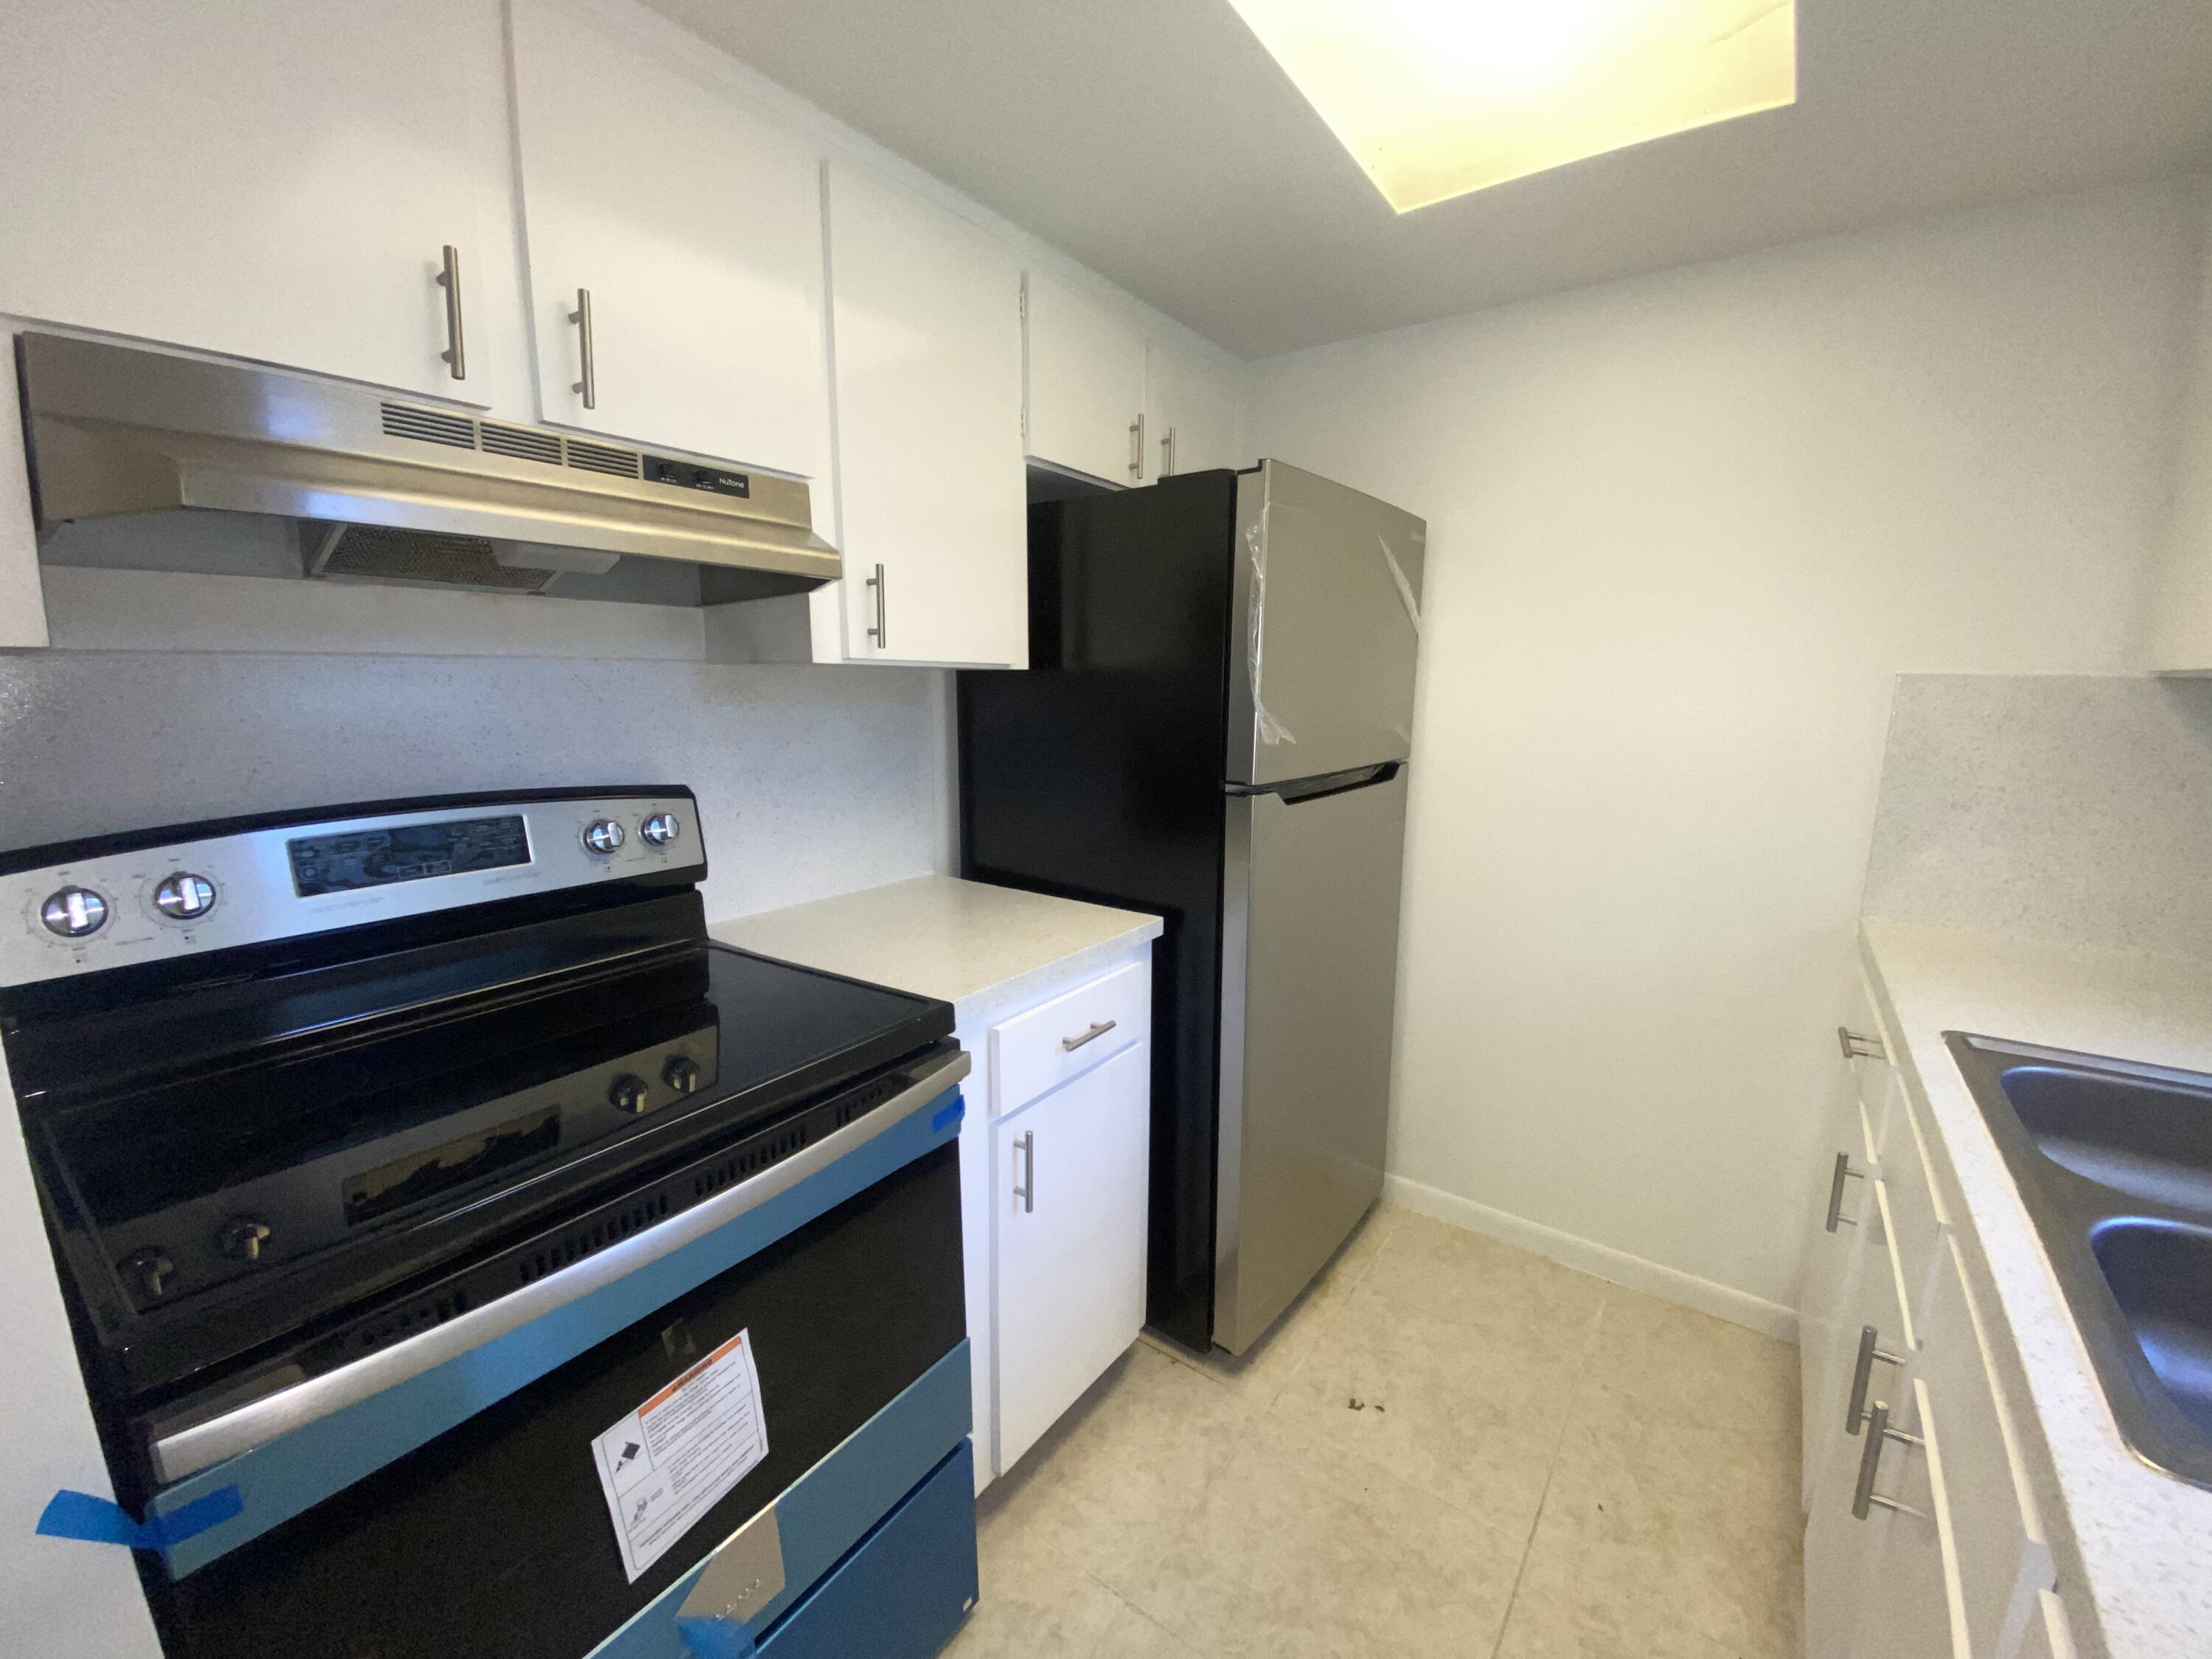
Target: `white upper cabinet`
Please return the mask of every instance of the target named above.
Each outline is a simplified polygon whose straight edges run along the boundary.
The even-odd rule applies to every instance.
[[[1196,359],[1154,341],[1147,344],[1146,438],[1149,449],[1147,480],[1194,471],[1244,465],[1247,459],[1241,453],[1239,390],[1232,372],[1224,366]]]
[[[815,153],[670,63],[550,0],[518,0],[514,15],[514,79],[532,325],[542,419],[805,477],[823,476],[829,453],[820,164]]]
[[[1151,482],[1155,471],[1145,431],[1146,340],[1135,321],[1049,276],[1031,270],[1024,282],[1026,374],[1025,451],[1035,460],[1117,484]]]
[[[482,301],[474,123],[480,53],[496,64],[498,15],[489,0],[384,0],[379,5],[303,6],[292,0],[80,0],[0,6],[0,313],[172,343],[480,403],[484,376],[455,380],[449,362],[442,248],[453,246],[459,263],[465,348],[470,306]]]
[[[847,569],[842,620],[847,659],[1021,667],[1027,664],[1026,511],[1020,424],[1022,386],[1019,268],[1011,254],[953,216],[841,162],[828,170],[840,536]]]

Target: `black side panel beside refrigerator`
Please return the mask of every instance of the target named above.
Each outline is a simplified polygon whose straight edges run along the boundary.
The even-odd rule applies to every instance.
[[[1237,476],[1225,471],[1173,477],[1149,488],[1032,507],[1030,531],[1030,671],[965,671],[957,675],[963,874],[975,879],[1163,915],[1166,931],[1155,949],[1148,1323],[1194,1349],[1210,1346],[1213,1267],[1225,757]]]

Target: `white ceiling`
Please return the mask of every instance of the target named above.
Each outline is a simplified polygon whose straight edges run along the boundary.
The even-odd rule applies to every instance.
[[[1397,217],[1223,0],[651,0],[647,3],[1234,352],[1257,357],[1612,278],[1913,216],[2202,165],[2212,160],[2212,0],[1801,0],[1799,105],[1686,133]]]

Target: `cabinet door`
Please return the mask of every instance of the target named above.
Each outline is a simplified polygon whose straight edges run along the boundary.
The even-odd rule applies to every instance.
[[[1153,476],[1145,434],[1146,341],[1136,322],[1054,278],[1031,270],[1024,283],[1026,385],[1025,449],[1032,459],[1121,485],[1146,483]]]
[[[1150,477],[1155,478],[1200,471],[1242,466],[1239,388],[1233,373],[1225,367],[1182,354],[1157,342],[1148,342],[1146,362],[1146,437],[1150,450]]]
[[[977,230],[855,168],[836,163],[828,173],[840,532],[847,570],[844,652],[850,659],[1027,666],[1027,518],[1020,434],[1022,386],[1018,264]]]
[[[1868,1181],[1837,1318],[1832,1370],[1840,1384],[1832,1398],[1821,1405],[1819,1425],[1808,1425],[1808,1455],[1816,1465],[1809,1478],[1808,1519],[1804,1545],[1805,1646],[1807,1659],[1844,1659],[1856,1650],[1854,1644],[1887,1512],[1877,1510],[1864,1519],[1852,1515],[1854,1491],[1866,1443],[1865,1407],[1878,1401],[1909,1402],[1914,1336],[1905,1319],[1889,1247],[1887,1210],[1880,1179]],[[1858,1386],[1863,1332],[1875,1334],[1866,1349],[1863,1389]],[[1854,1417],[1847,1411],[1854,1394],[1859,1396],[1863,1411]]]
[[[1923,1382],[1916,1381],[1902,1405],[1887,1408],[1890,1432],[1869,1443],[1865,1454],[1873,1476],[1873,1493],[1865,1518],[1855,1523],[1869,1529],[1871,1564],[1865,1580],[1863,1613],[1852,1650],[1856,1659],[1974,1659],[1954,1617],[1955,1576],[1937,1411]],[[1865,1431],[1871,1437],[1881,1425],[1878,1420]]]
[[[514,16],[514,78],[540,410],[543,419],[800,477],[822,476],[829,449],[819,160],[808,149],[670,64],[550,0],[520,0]],[[590,318],[589,368],[595,408],[585,405],[586,314]]]
[[[994,1139],[996,1189],[998,1468],[1006,1471],[1137,1337],[1144,1318],[1148,1172],[1150,1048],[1142,1042],[996,1124]]]
[[[484,61],[497,65],[498,15],[490,0],[387,0],[375,6],[303,6],[289,0],[78,0],[0,6],[0,313],[136,336],[468,400],[484,378],[452,379],[441,270],[445,244],[459,251],[465,318],[490,297],[472,278],[480,256],[471,123],[500,118],[471,105]]]

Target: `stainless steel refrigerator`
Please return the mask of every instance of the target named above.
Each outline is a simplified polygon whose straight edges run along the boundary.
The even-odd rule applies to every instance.
[[[1425,528],[1421,520],[1372,497],[1275,461],[1250,471],[1172,477],[1152,487],[1032,507],[1030,550],[1030,671],[962,672],[958,688],[963,872],[972,878],[1161,913],[1168,929],[1156,950],[1148,1322],[1189,1346],[1248,1350],[1310,1283],[1380,1193],[1385,1147],[1405,814]]]

